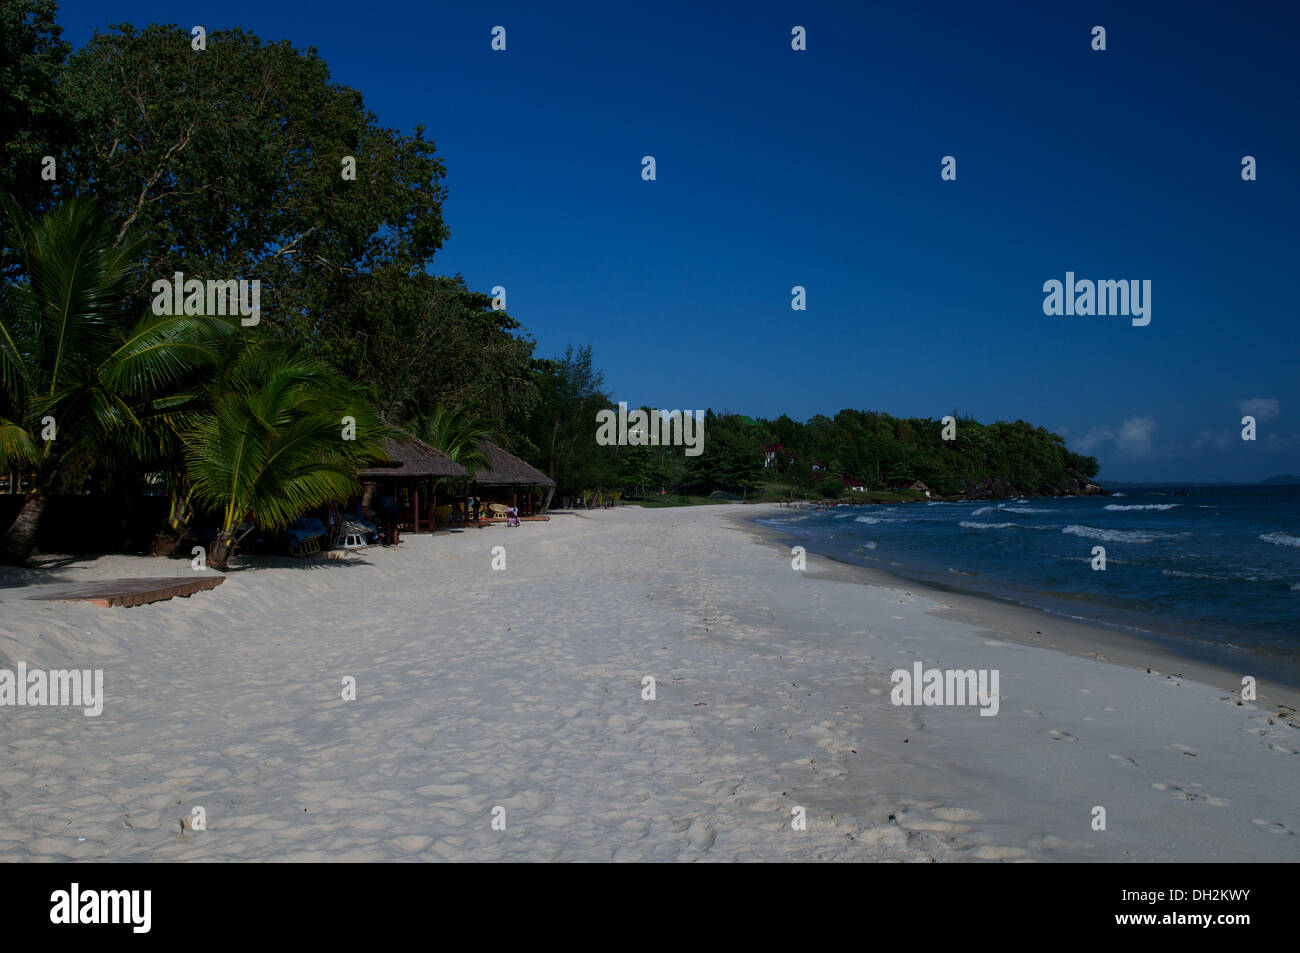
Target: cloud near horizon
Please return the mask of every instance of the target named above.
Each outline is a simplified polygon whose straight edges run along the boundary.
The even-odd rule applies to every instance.
[[[1109,445],[1116,453],[1129,457],[1141,457],[1151,454],[1153,435],[1158,426],[1156,420],[1149,414],[1127,418],[1122,424],[1118,432],[1107,426],[1095,427],[1077,441],[1074,450],[1082,454],[1091,455]]]

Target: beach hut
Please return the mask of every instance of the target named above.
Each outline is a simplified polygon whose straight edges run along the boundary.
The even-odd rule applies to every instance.
[[[478,446],[489,462],[489,468],[478,470],[474,477],[476,495],[483,496],[508,492],[513,504],[523,516],[545,515],[557,484],[544,473],[513,454],[490,442],[482,441]],[[526,492],[524,506],[520,505],[519,495],[521,490]],[[545,499],[541,500],[541,490],[546,489]]]
[[[420,532],[422,526],[433,529],[432,511],[435,501],[435,485],[442,478],[467,479],[470,473],[449,456],[411,435],[398,440],[387,439],[384,444],[389,460],[375,462],[359,471],[358,475],[367,489],[361,503],[369,507],[373,499],[391,499],[399,514],[399,525],[407,525],[412,532]],[[425,518],[420,517],[422,507],[429,512]]]

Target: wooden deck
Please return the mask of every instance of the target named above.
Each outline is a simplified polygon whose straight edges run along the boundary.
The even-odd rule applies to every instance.
[[[100,607],[137,606],[170,599],[177,596],[187,597],[196,592],[213,589],[225,581],[225,575],[212,575],[195,578],[167,577],[108,580],[96,582],[45,587],[43,591],[27,598],[45,601],[87,601]]]

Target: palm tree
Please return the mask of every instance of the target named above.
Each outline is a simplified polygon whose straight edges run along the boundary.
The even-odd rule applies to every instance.
[[[413,428],[417,436],[436,449],[446,454],[473,474],[476,470],[488,468],[491,463],[480,445],[485,440],[490,440],[492,435],[485,422],[461,405],[451,409],[440,403],[429,417],[417,419]]]
[[[133,445],[146,439],[147,421],[167,415],[168,392],[216,361],[221,341],[235,333],[237,325],[230,319],[148,314],[136,321],[131,320],[129,285],[141,245],[129,239],[114,243],[114,225],[86,199],[73,199],[38,220],[30,220],[7,197],[3,202],[22,265],[23,279],[0,288],[0,469],[17,468],[32,473],[31,488],[16,519],[0,539],[0,563],[21,564],[30,556],[46,503],[72,466],[92,455],[94,447],[107,439]]]
[[[225,570],[243,537],[255,525],[271,531],[283,529],[304,512],[329,502],[341,502],[361,491],[356,471],[367,462],[384,456],[383,439],[396,433],[382,424],[359,388],[344,380],[324,365],[298,356],[289,343],[264,341],[250,344],[214,390],[211,407],[196,414],[191,426],[183,432],[185,476],[196,503],[219,513],[219,532],[207,562],[215,568]]]

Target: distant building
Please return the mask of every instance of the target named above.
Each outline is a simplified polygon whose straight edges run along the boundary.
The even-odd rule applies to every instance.
[[[785,448],[778,443],[770,445],[763,445],[762,450],[764,454],[764,466],[768,468],[778,467],[779,456],[786,454]]]

